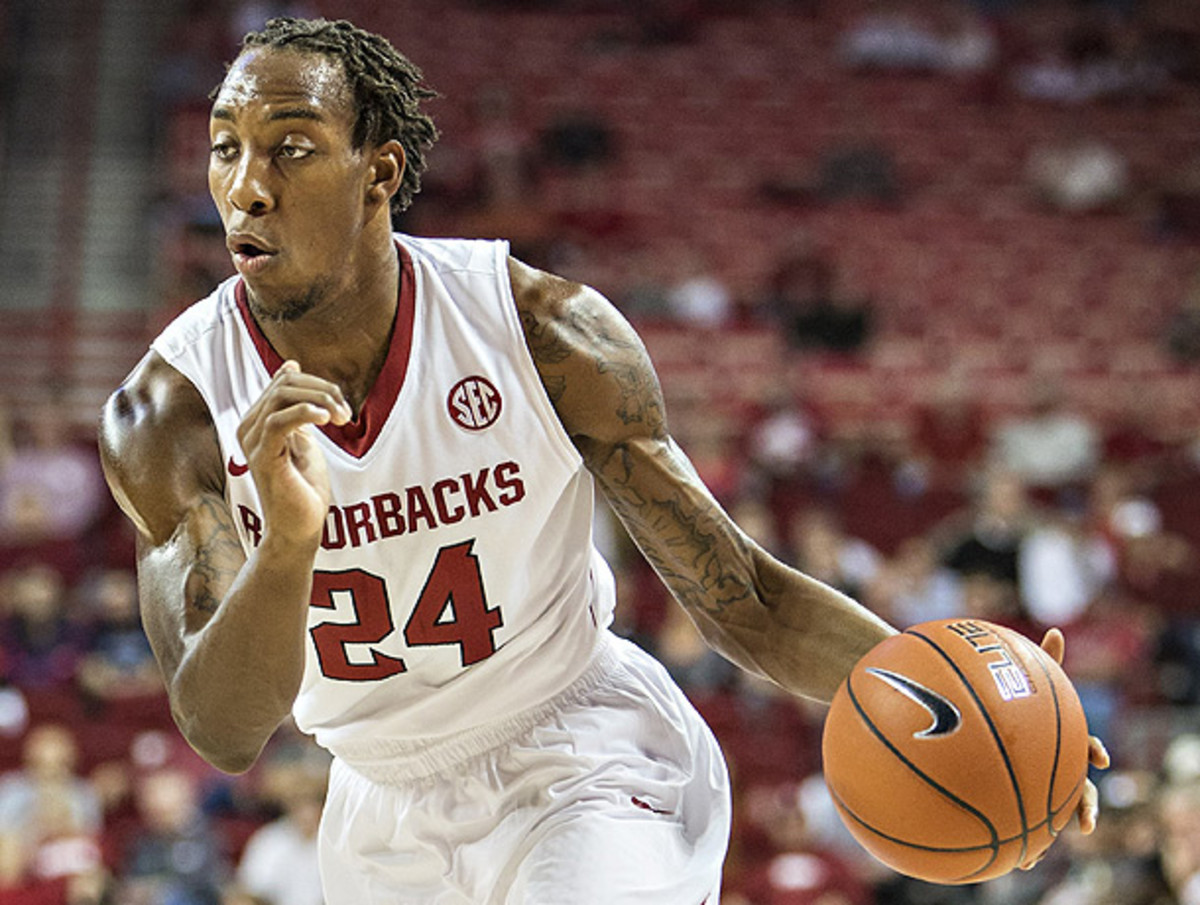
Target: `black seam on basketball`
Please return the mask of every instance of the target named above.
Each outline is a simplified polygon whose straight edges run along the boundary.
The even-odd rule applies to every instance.
[[[951,667],[975,702],[977,707],[987,724],[1003,760],[1015,795],[1022,829],[1021,835],[1023,839],[1022,852],[1018,863],[1023,862],[1028,848],[1029,824],[1019,782],[1016,777],[1015,770],[1006,747],[989,713],[973,687],[961,669],[939,644],[924,634],[910,629],[904,633],[920,639],[932,647]]]
[[[993,863],[1001,847],[1022,838],[1021,834],[997,840],[994,846],[989,844],[955,847],[943,847],[926,845],[891,836],[872,826],[860,817],[837,795],[836,790],[829,786],[829,791],[832,797],[848,816],[865,829],[884,840],[894,844],[917,850],[938,854],[966,854],[972,852],[994,849],[992,859],[982,868],[951,881],[953,883],[964,882],[984,871]],[[1051,813],[1046,820],[1030,827],[1030,831],[1035,831],[1047,824],[1053,833],[1053,819],[1066,808],[1065,804]],[[1082,783],[1082,778],[1076,784],[1067,800],[1069,802]]]
[[[1056,721],[1055,751],[1049,779],[1046,804],[1046,812],[1049,817],[1053,812],[1054,789],[1058,774],[1058,770],[1062,748],[1062,733],[1060,704],[1055,683],[1049,671],[1036,651],[1041,649],[1036,647],[1033,658],[1046,679],[1053,702]],[[1017,634],[1017,636],[1027,647],[1034,648],[1033,642]],[[1053,838],[1057,838],[1058,832],[1051,821],[1049,825],[1049,830]]]
[[[992,854],[988,862],[980,868],[980,872],[987,869],[998,858],[999,848],[998,833],[993,823],[986,815],[926,774],[899,750],[879,729],[861,705],[853,689],[853,674],[847,678],[846,687],[848,697],[861,719],[874,736],[903,764],[918,777],[955,804],[976,817],[983,823],[992,840],[990,845],[979,846],[980,849],[991,848]],[[884,838],[890,837],[854,816],[864,827]],[[848,813],[854,814],[847,808]],[[936,851],[941,849],[929,849]]]

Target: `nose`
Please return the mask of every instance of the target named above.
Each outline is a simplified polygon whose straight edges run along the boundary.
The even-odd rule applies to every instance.
[[[233,170],[227,192],[229,203],[240,212],[256,215],[265,213],[273,208],[274,201],[267,179],[268,164],[250,153],[242,153]]]

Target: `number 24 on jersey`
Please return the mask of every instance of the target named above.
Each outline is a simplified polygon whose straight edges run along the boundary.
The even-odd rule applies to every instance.
[[[356,618],[350,622],[324,622],[310,629],[322,673],[328,678],[347,681],[378,681],[407,671],[402,658],[383,653],[375,647],[397,631],[385,579],[361,569],[314,572],[311,607],[334,610],[340,601],[348,601]],[[458,645],[462,667],[476,663],[495,653],[494,630],[503,624],[499,607],[488,608],[479,563],[472,549],[473,540],[440,548],[409,618],[402,631],[405,643],[410,647],[444,645]],[[347,655],[348,645],[367,645],[370,662],[352,662]]]

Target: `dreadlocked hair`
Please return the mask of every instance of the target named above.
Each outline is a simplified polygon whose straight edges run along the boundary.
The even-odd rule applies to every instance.
[[[406,209],[420,188],[421,175],[427,168],[425,153],[439,137],[433,119],[419,109],[421,102],[438,95],[424,83],[420,69],[393,47],[385,37],[362,30],[346,20],[304,19],[277,17],[269,20],[261,31],[251,32],[243,38],[242,51],[252,47],[285,48],[321,54],[341,62],[348,84],[353,92],[356,114],[352,135],[353,147],[357,149],[395,139],[401,144],[405,155],[405,165],[400,188],[391,200],[392,214],[398,214]]]

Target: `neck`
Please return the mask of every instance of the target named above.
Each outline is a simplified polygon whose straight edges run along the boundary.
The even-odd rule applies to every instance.
[[[397,251],[389,230],[385,243],[375,243],[368,258],[357,262],[350,279],[303,316],[293,321],[258,321],[263,333],[282,358],[297,360],[304,372],[338,383],[355,413],[359,411],[378,375],[386,358],[396,317],[400,275]]]

